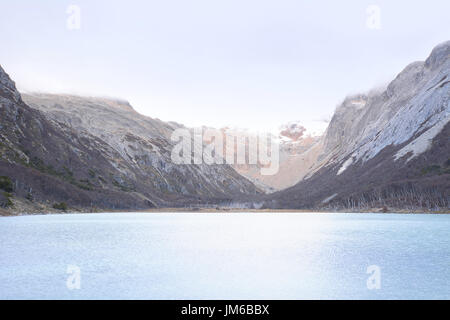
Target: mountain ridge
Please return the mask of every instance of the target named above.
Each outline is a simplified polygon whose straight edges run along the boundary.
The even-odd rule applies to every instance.
[[[4,207],[26,203],[32,208],[41,205],[43,210],[66,200],[71,208],[135,210],[158,207],[230,207],[282,209],[338,210],[342,209],[367,210],[374,208],[418,208],[422,210],[448,210],[450,201],[450,40],[435,47],[424,61],[409,63],[387,86],[347,96],[337,108],[323,135],[305,135],[306,129],[297,123],[291,123],[280,129],[280,174],[263,179],[259,174],[259,165],[175,165],[169,156],[174,145],[170,134],[177,129],[190,129],[174,122],[167,122],[141,115],[124,99],[38,93],[20,94],[9,77],[0,66],[0,176],[8,190],[0,195],[0,207]],[[273,193],[262,195],[262,189]]]
[[[24,206],[28,210],[44,211],[59,203],[66,202],[70,208],[87,210],[108,209],[134,210],[158,207],[181,206],[193,206],[210,201],[219,203],[261,192],[251,182],[238,174],[229,166],[174,165],[169,161],[171,148],[170,133],[178,124],[164,122],[139,115],[128,103],[116,100],[112,101],[104,98],[90,98],[60,95],[57,103],[53,103],[56,96],[43,94],[21,95],[8,75],[0,67],[0,176],[8,177],[14,185],[13,192],[7,194],[13,201],[17,210]],[[56,110],[52,117],[49,111],[30,107],[25,100],[39,99],[41,109],[46,104]],[[10,202],[2,196],[0,206],[10,206]]]
[[[414,62],[405,67],[385,89],[370,91],[366,94],[355,94],[347,97],[337,109],[322,140],[323,149],[314,166],[306,177],[294,187],[275,193],[267,203],[275,207],[303,208],[340,207],[353,207],[414,206],[429,208],[434,206],[448,208],[450,200],[449,163],[450,159],[449,132],[450,110],[449,106],[450,50],[450,40],[435,47],[425,61]]]

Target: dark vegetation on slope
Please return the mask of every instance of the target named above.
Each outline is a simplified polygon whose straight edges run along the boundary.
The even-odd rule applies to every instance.
[[[166,185],[160,182],[174,177],[162,177],[156,180],[138,170],[125,172],[119,167],[126,161],[109,145],[101,139],[88,134],[79,134],[63,123],[49,120],[39,111],[31,108],[25,104],[10,78],[0,67],[0,172],[2,188],[8,195],[2,194],[0,198],[0,207],[12,207],[11,198],[24,199],[31,203],[46,204],[49,208],[56,204],[66,203],[68,208],[134,210],[152,208],[160,206],[183,206],[207,201],[212,199],[223,200],[231,196],[242,197],[246,194],[238,191],[225,192],[218,189],[202,189],[201,184],[191,193],[183,194],[174,190],[169,190]],[[256,188],[247,180],[235,173],[235,180],[241,180],[250,192],[257,192]]]
[[[369,211],[374,208],[414,210],[450,211],[450,126],[448,122],[435,137],[427,150],[410,159],[411,152],[396,160],[395,155],[427,129],[429,119],[438,114],[441,120],[448,119],[449,82],[445,80],[450,69],[450,41],[435,48],[427,61],[409,64],[385,90],[369,95],[359,95],[357,100],[365,100],[366,104],[354,107],[351,100],[345,101],[332,119],[323,142],[324,150],[320,160],[329,158],[325,164],[318,166],[318,170],[291,188],[268,195],[262,195],[259,189],[228,166],[175,165],[171,163],[169,153],[172,146],[166,134],[178,126],[157,120],[138,116],[129,104],[119,103],[119,109],[112,110],[94,99],[46,95],[26,97],[33,108],[24,102],[8,75],[0,68],[0,208],[13,208],[19,199],[32,203],[46,204],[48,208],[64,211],[76,208],[133,210],[160,207],[230,207],[237,206],[253,208],[339,210]],[[365,161],[360,158],[338,174],[344,162],[366,146],[370,150],[382,150]],[[89,123],[96,119],[77,117],[72,111],[82,109],[88,112],[102,110],[93,131]],[[123,129],[131,123],[145,128],[143,133]],[[112,129],[99,134],[107,118]],[[414,130],[414,136],[405,135],[404,123]],[[398,143],[390,139],[395,133],[405,138]],[[392,131],[386,129],[394,117],[397,121]],[[117,123],[125,123],[125,126],[115,131]],[[375,128],[374,136],[363,135]],[[416,118],[412,118],[410,110],[415,110]],[[378,142],[383,148],[374,148]]]
[[[411,209],[422,208],[426,210],[436,210],[449,208],[450,198],[450,141],[450,124],[447,124],[443,130],[434,138],[431,149],[406,163],[402,161],[395,161],[393,156],[403,145],[387,148],[366,163],[358,163],[350,167],[340,175],[336,175],[340,166],[324,168],[307,180],[303,181],[291,188],[272,195],[266,205],[275,208],[315,209],[324,210],[338,210],[346,208],[353,210],[363,210],[386,207],[399,209]],[[325,204],[323,201],[335,194],[337,195]]]

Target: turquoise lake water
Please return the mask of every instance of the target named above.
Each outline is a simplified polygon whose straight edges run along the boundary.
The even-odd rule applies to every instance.
[[[450,299],[450,215],[282,213],[105,213],[8,217],[0,218],[0,299]]]

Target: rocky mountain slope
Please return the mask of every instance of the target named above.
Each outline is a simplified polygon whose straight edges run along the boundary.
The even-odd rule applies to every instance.
[[[316,161],[302,181],[293,187],[272,195],[267,206],[296,208],[347,207],[357,208],[386,206],[403,207],[448,208],[450,201],[450,109],[449,105],[450,87],[450,41],[435,47],[425,61],[415,62],[407,66],[386,88],[348,97],[344,101],[337,109],[324,136],[317,144],[319,148]]]
[[[279,146],[279,168],[277,173],[273,175],[262,175],[260,169],[260,165],[251,165],[247,164],[241,165],[233,165],[237,172],[246,177],[262,188],[268,193],[270,193],[290,187],[297,183],[310,171],[311,167],[316,161],[318,150],[321,150],[319,144],[323,131],[319,130],[310,131],[299,122],[292,122],[280,127],[279,135],[273,137],[277,142]]]
[[[173,144],[170,140],[170,133],[180,125],[164,122],[138,115],[127,102],[107,99],[52,95],[26,95],[22,97],[9,77],[0,66],[0,176],[8,177],[13,183],[13,191],[9,193],[7,198],[22,198],[34,203],[49,203],[66,202],[70,206],[84,208],[136,209],[158,206],[182,206],[208,202],[222,202],[255,194],[260,191],[249,181],[238,174],[230,166],[182,165],[171,164],[170,153]],[[7,201],[3,193],[0,205],[6,207]]]
[[[329,210],[347,208],[357,210],[387,207],[409,209],[449,210],[450,198],[450,41],[435,47],[426,60],[410,64],[390,83],[384,88],[347,97],[337,109],[324,134],[309,134],[299,123],[292,123],[280,129],[280,168],[278,174],[271,176],[261,176],[260,165],[175,165],[170,157],[174,144],[170,138],[172,131],[184,127],[176,123],[168,123],[140,115],[125,101],[111,99],[43,94],[20,94],[7,74],[0,68],[0,207],[11,207],[19,202],[63,209],[66,201],[70,208],[89,208],[133,210],[154,207],[217,205],[230,204],[245,207],[316,209]],[[268,194],[262,195],[260,190],[265,190]]]

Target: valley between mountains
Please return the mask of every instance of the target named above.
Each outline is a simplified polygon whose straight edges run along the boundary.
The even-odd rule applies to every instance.
[[[407,66],[385,87],[345,97],[323,132],[313,132],[296,121],[281,127],[277,138],[280,146],[278,174],[267,176],[260,175],[259,165],[240,165],[174,164],[170,157],[174,144],[170,136],[174,130],[186,127],[176,122],[166,122],[137,113],[127,101],[117,99],[41,93],[20,93],[9,75],[0,66],[0,213],[4,215],[71,211],[90,212],[114,210],[129,211],[169,208],[196,210],[202,208],[227,210],[232,209],[287,209],[342,211],[392,211],[396,210],[450,212],[450,40],[435,47],[424,61],[413,62]]]

